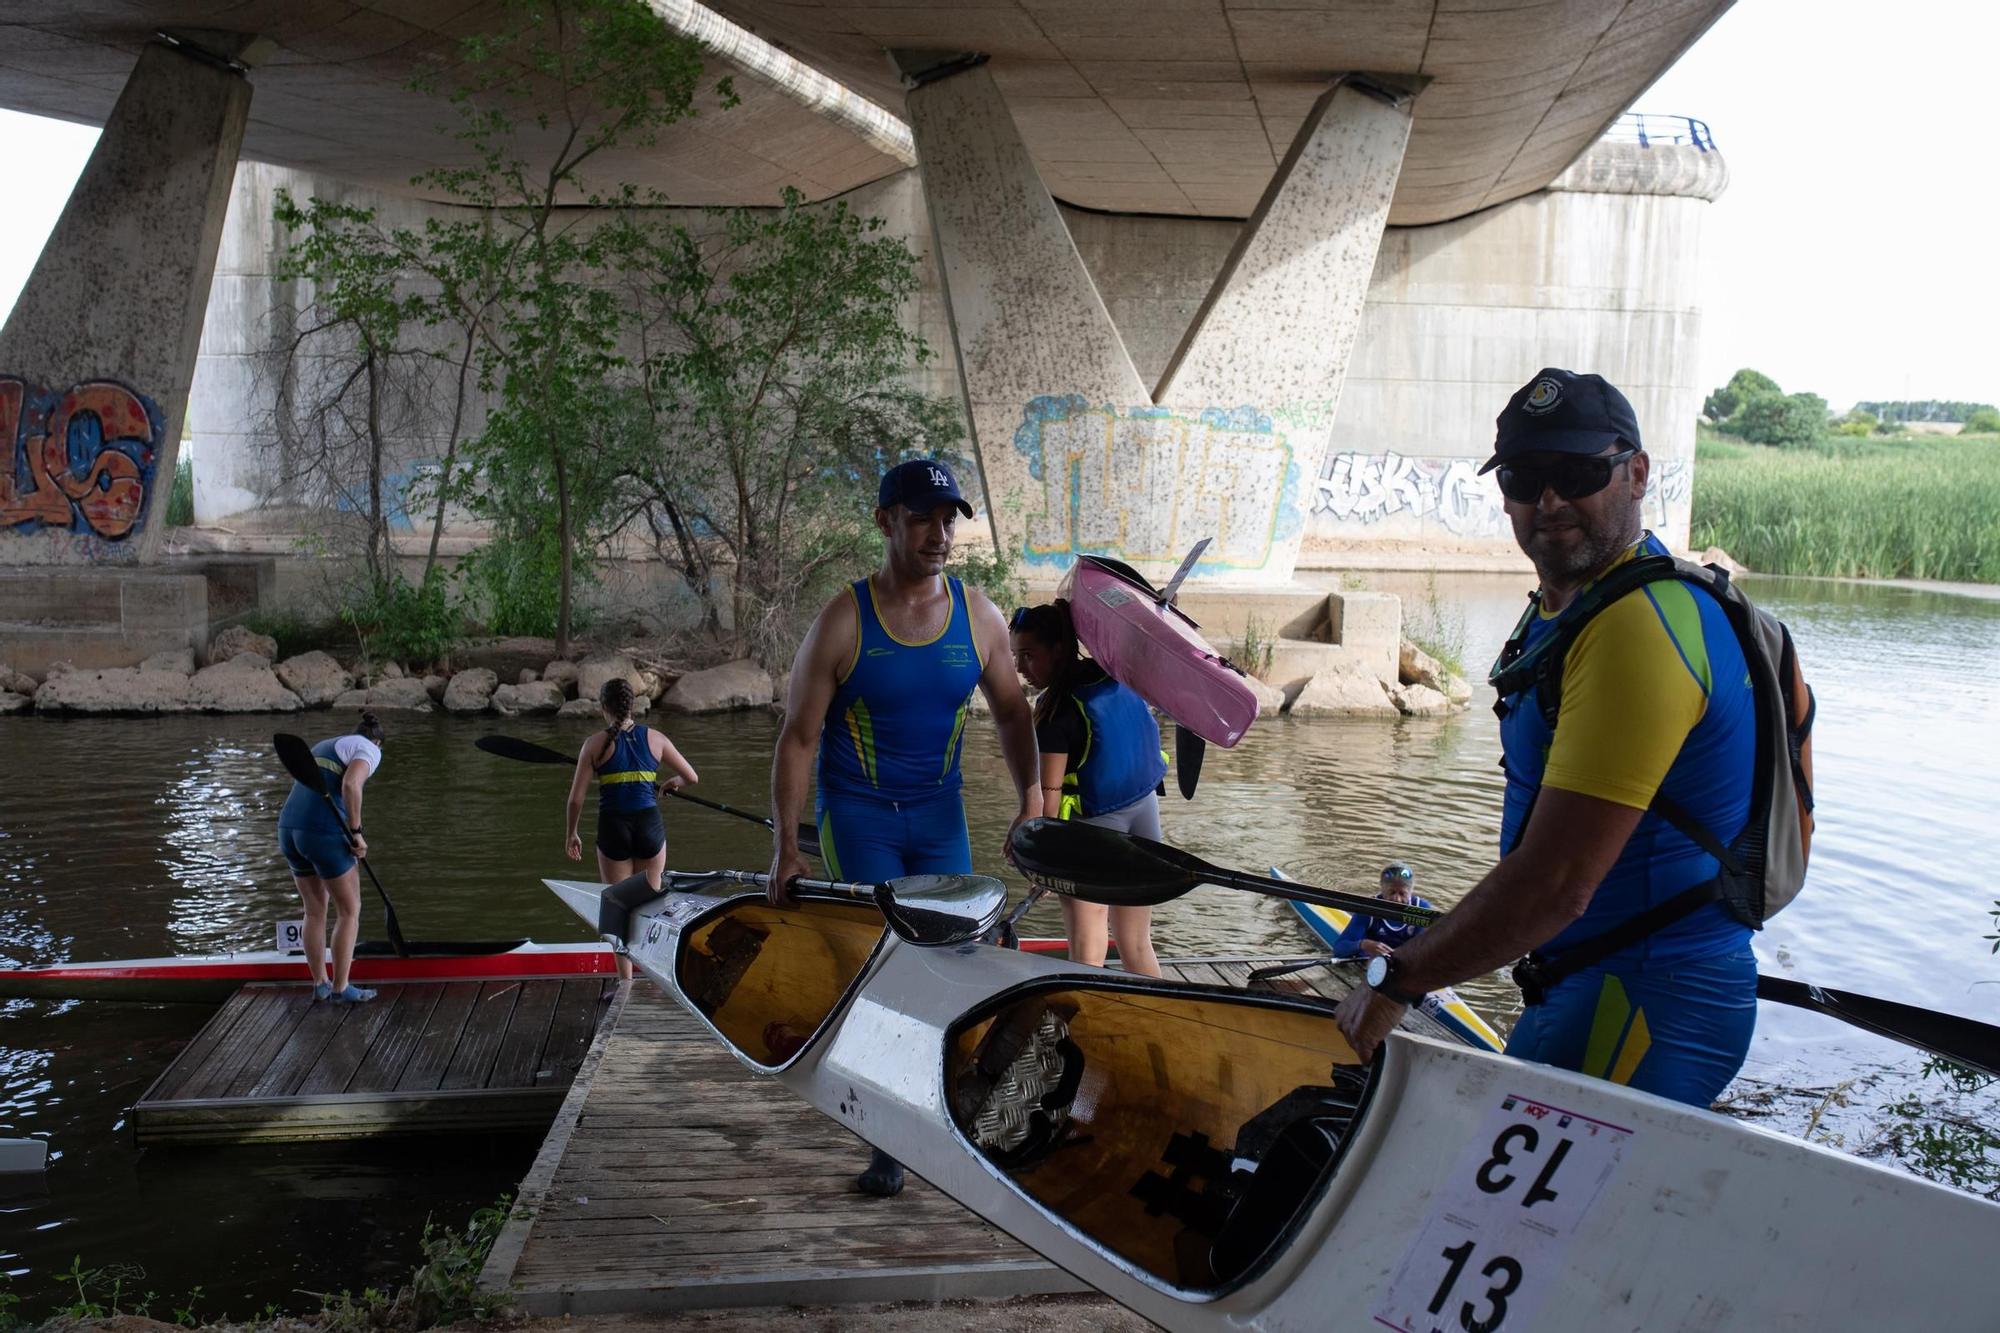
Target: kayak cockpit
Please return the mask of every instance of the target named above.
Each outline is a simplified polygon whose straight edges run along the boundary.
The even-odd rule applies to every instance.
[[[1072,978],[1008,997],[957,1026],[947,1041],[946,1094],[956,1128],[1015,1188],[1099,1246],[1170,1286],[1189,1291],[1219,1291],[1250,1275],[1316,1201],[1334,1175],[1372,1084],[1373,1070],[1355,1057],[1326,1010],[1259,997],[1193,997],[1133,983],[1080,983]]]

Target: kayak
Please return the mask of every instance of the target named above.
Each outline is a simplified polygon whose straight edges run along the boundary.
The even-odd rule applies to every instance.
[[[1194,621],[1165,601],[1145,578],[1121,562],[1097,556],[1079,556],[1061,585],[1058,595],[1067,599],[1079,641],[1108,674],[1202,739],[1226,747],[1234,746],[1258,715],[1258,700],[1244,673],[1221,657],[1201,636]]]
[[[1598,1079],[1396,1031],[1367,1063],[1353,1055],[1323,1002],[1137,977],[974,943],[914,946],[869,903],[802,896],[795,908],[699,891],[674,894],[638,909],[631,922],[632,958],[751,1070],[774,1078],[855,1135],[886,1149],[943,1192],[1110,1297],[1168,1330],[1349,1329],[1571,1333],[1664,1329],[1787,1330],[1990,1327],[1991,1297],[1983,1266],[2000,1245],[2000,1205],[1757,1127]],[[545,881],[583,920],[595,923],[600,884]]]
[[[307,984],[311,978],[302,953],[265,950],[211,955],[62,963],[33,967],[0,968],[0,999],[84,999],[153,1002],[221,1003],[245,983]],[[483,942],[410,943],[411,957],[397,957],[387,942],[364,941],[357,946],[351,977],[359,983],[519,980],[614,975],[613,950],[601,942],[542,944],[527,940]],[[1062,953],[1067,943],[1061,939],[1023,939],[1023,950]]]
[[[1453,990],[1447,987],[1426,995],[1419,1008],[1468,1044],[1494,1051],[1503,1050],[1505,1042],[1495,1030]],[[1289,901],[1289,905],[1298,915],[1304,924],[1331,949],[1353,918],[1349,912],[1332,907]],[[1277,878],[1288,878],[1280,868],[1273,866],[1270,873]]]

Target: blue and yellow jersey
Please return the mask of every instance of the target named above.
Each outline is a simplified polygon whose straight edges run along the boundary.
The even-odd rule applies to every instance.
[[[636,724],[617,733],[611,752],[595,769],[599,784],[600,812],[629,812],[658,806],[655,785],[658,779],[657,762],[651,751],[648,730],[645,726]]]
[[[1749,814],[1757,741],[1753,689],[1743,651],[1720,603],[1685,581],[1667,579],[1648,584],[1605,607],[1578,635],[1563,664],[1560,705],[1553,734],[1543,719],[1531,688],[1515,699],[1501,722],[1506,788],[1501,845],[1504,852],[1517,844],[1538,790],[1545,784],[1643,810],[1662,793],[1727,844],[1739,835]],[[1552,957],[1718,873],[1717,862],[1659,815],[1648,812],[1580,918],[1543,947]],[[1605,960],[1608,967],[1656,965],[1726,953],[1741,946],[1750,932],[1716,902]],[[1564,613],[1537,617],[1527,626],[1527,648],[1556,631]],[[1619,560],[1667,552],[1649,533]]]
[[[836,688],[821,734],[817,779],[822,792],[851,793],[898,801],[923,799],[960,788],[959,758],[969,699],[984,669],[962,583],[947,577],[950,610],[944,625],[934,638],[917,644],[898,639],[883,625],[876,610],[870,579],[859,580],[848,590],[856,603],[858,629],[855,653]]]

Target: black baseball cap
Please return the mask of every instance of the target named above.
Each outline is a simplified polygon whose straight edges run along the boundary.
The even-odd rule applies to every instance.
[[[1628,399],[1617,388],[1596,374],[1579,374],[1556,368],[1545,368],[1513,395],[1497,418],[1495,452],[1478,471],[1482,474],[1514,458],[1535,453],[1597,454],[1621,440],[1634,448],[1643,448],[1636,415]]]
[[[883,475],[878,492],[878,507],[887,508],[899,503],[917,513],[927,512],[946,500],[952,501],[966,518],[972,517],[974,510],[964,498],[950,469],[941,460],[919,459],[898,464]]]

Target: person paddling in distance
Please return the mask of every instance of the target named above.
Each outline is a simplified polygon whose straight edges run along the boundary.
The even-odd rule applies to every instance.
[[[873,520],[885,543],[882,564],[874,573],[838,593],[819,613],[797,651],[772,769],[774,844],[768,893],[774,905],[790,904],[789,882],[810,873],[796,836],[817,754],[817,818],[822,858],[834,879],[874,883],[911,874],[970,874],[973,864],[961,790],[960,752],[972,690],[984,693],[1019,803],[1008,830],[1042,813],[1033,718],[1012,666],[1005,618],[987,597],[945,574],[959,517],[973,514],[945,463],[918,459],[889,468],[880,481]],[[892,1157],[878,1149],[857,1184],[864,1192],[885,1197],[901,1190],[904,1172]]]
[[[1707,1107],[1743,1064],[1754,1026],[1757,982],[1749,928],[1720,901],[1720,864],[1686,828],[1731,847],[1750,818],[1758,754],[1755,700],[1745,653],[1717,598],[1685,580],[1640,586],[1598,609],[1566,651],[1553,730],[1543,716],[1537,682],[1499,702],[1506,783],[1500,860],[1455,909],[1389,956],[1369,962],[1368,983],[1342,1001],[1337,1021],[1365,1059],[1413,1001],[1531,954],[1525,1010],[1507,1042],[1507,1053],[1589,1074]],[[1651,467],[1630,402],[1603,378],[1548,368],[1515,393],[1497,419],[1496,452],[1481,471],[1495,469],[1517,541],[1541,578],[1508,652],[1514,654],[1562,628],[1565,615],[1598,579],[1635,556],[1665,552],[1640,521]]]
[[[1424,927],[1416,924],[1355,913],[1331,948],[1333,958],[1386,957],[1421,934]],[[1408,864],[1398,861],[1389,864],[1381,873],[1377,899],[1432,910],[1432,903],[1413,892],[1414,871]]]
[[[381,766],[384,730],[373,712],[362,712],[352,732],[320,741],[310,748],[315,761],[331,779],[333,810],[321,794],[295,781],[282,808],[278,826],[280,850],[291,871],[304,907],[304,948],[316,998],[353,1003],[375,999],[377,991],[352,984],[350,973],[359,931],[359,872],[357,860],[369,852],[362,825],[363,785]],[[326,953],[329,902],[333,910],[332,966],[329,971]]]
[[[565,851],[570,860],[582,860],[579,826],[586,788],[594,774],[599,784],[599,809],[595,845],[600,881],[615,887],[604,894],[608,904],[624,914],[659,895],[666,854],[665,831],[658,800],[657,788],[676,790],[698,783],[698,774],[663,732],[634,722],[635,693],[628,679],[616,675],[604,682],[598,698],[606,729],[592,734],[580,748],[566,807]],[[615,957],[620,982],[632,979],[632,963],[621,949]]]
[[[1082,655],[1067,602],[1061,600],[1016,610],[1009,624],[1015,669],[1040,691],[1034,704],[1044,812],[1160,841],[1158,793],[1166,770],[1158,724],[1145,700]],[[1123,969],[1156,978],[1162,975],[1151,941],[1150,907],[1110,907],[1061,896],[1070,960],[1102,967],[1108,951],[1107,930],[1117,940]]]

